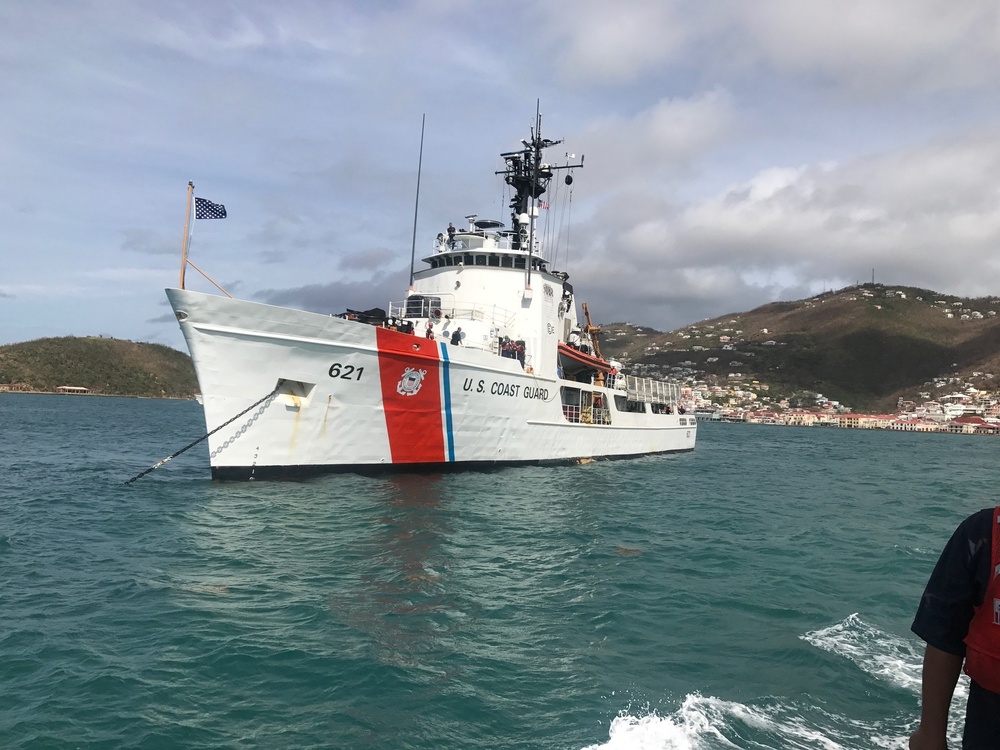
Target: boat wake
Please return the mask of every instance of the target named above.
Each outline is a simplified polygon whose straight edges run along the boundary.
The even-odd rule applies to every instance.
[[[841,622],[826,628],[807,633],[800,637],[815,647],[848,659],[866,674],[914,693],[919,693],[922,656],[922,649],[916,641],[903,639],[880,630],[864,622],[858,614],[854,613]]]
[[[761,750],[858,750],[876,748],[905,748],[905,736],[898,727],[867,724],[829,713],[818,707],[777,700],[772,704],[749,705],[698,694],[687,695],[680,708],[668,717],[653,712],[639,717],[623,712],[612,721],[607,743],[588,746],[584,750],[715,750],[734,748]]]
[[[802,638],[818,648],[845,657],[866,673],[876,678],[919,695],[923,647],[917,640],[907,640],[880,630],[865,623],[856,612],[841,622],[827,628],[805,634]],[[953,718],[960,719],[964,714],[964,706],[968,697],[969,683],[968,677],[962,674],[956,687],[952,706]]]
[[[800,698],[777,697],[752,704],[747,704],[694,693],[687,695],[677,711],[662,715],[655,710],[627,707],[611,722],[607,742],[588,746],[583,750],[710,750],[736,748],[782,750],[861,750],[875,748],[906,750],[908,736],[916,722],[923,647],[918,643],[881,630],[865,622],[856,612],[837,624],[799,636],[806,642],[819,649],[846,659],[871,678],[914,695],[912,715],[890,715],[878,720],[862,720],[832,712],[822,705],[813,705]],[[963,675],[953,700],[951,747],[961,746],[960,731],[969,682]]]

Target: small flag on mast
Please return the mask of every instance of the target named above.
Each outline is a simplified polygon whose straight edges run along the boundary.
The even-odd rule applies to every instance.
[[[195,219],[224,219],[228,216],[224,205],[215,203],[203,198],[195,197]]]

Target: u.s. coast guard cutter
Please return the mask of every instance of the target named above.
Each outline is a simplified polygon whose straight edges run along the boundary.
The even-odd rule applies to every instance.
[[[276,477],[339,471],[467,467],[577,461],[693,450],[696,439],[696,418],[681,413],[677,384],[623,375],[617,362],[602,359],[594,326],[577,316],[577,296],[565,273],[552,269],[535,231],[538,206],[556,171],[565,170],[568,185],[572,169],[583,164],[556,166],[543,161],[543,150],[559,142],[541,139],[539,122],[521,150],[501,154],[507,167],[500,172],[511,189],[511,226],[471,216],[467,227],[437,236],[405,299],[382,309],[332,316],[179,289],[166,290],[193,359],[202,394],[213,477],[223,479]]]

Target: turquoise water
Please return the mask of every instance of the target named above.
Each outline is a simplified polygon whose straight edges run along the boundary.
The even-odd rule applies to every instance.
[[[0,748],[823,748],[901,748],[917,713],[921,645],[907,629],[936,554],[957,523],[974,509],[991,505],[997,440],[981,437],[702,423],[695,453],[580,466],[385,478],[334,476],[298,482],[214,483],[209,478],[207,450],[200,445],[128,487],[123,482],[205,432],[199,405],[191,402],[0,394],[0,686]]]

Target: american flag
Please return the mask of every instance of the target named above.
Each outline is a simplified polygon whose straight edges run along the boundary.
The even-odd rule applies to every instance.
[[[547,210],[549,208],[549,204],[545,201],[541,201],[539,204],[539,208],[543,210]]]
[[[224,205],[220,204],[214,203],[206,199],[195,197],[195,219],[224,219],[228,216]]]

